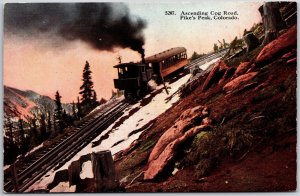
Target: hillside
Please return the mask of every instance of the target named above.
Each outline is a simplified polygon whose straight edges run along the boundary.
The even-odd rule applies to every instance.
[[[236,58],[224,59],[216,63],[211,72],[200,78],[195,89],[178,102],[171,108],[157,118],[151,128],[141,134],[139,138],[128,148],[121,152],[115,157],[116,165],[122,185],[127,192],[175,192],[198,191],[290,191],[296,190],[296,41],[296,26],[293,26],[279,37],[264,47],[259,47]]]
[[[232,58],[215,59],[203,66],[212,68],[193,82],[192,86],[186,85],[191,75],[180,74],[176,79],[167,82],[170,94],[166,94],[162,85],[158,86],[148,96],[126,109],[122,115],[88,145],[81,150],[69,161],[59,168],[52,169],[26,191],[67,192],[94,192],[94,186],[91,165],[91,161],[87,159],[91,153],[109,149],[114,157],[114,161],[121,188],[115,191],[136,192],[197,192],[286,191],[295,191],[296,185],[296,26],[293,26],[267,45],[239,55]],[[68,180],[68,168],[71,162],[81,161],[82,165],[78,184],[70,186]]]
[[[52,113],[56,107],[55,104],[54,100],[47,96],[41,95],[33,91],[29,90],[25,91],[10,87],[6,86],[4,86],[4,118],[6,119],[10,118],[11,120],[15,122],[20,118],[26,121],[33,117],[34,114],[45,113],[49,111]],[[63,104],[63,107],[69,114],[72,110],[72,105],[70,104]]]
[[[277,191],[294,191],[296,187],[296,38],[296,25],[283,32],[277,39],[264,46],[258,47],[250,52],[244,52],[237,56],[231,58],[215,59],[202,66],[211,67],[211,71],[206,71],[192,82],[192,86],[186,85],[187,81],[192,80],[190,74],[186,75],[182,74],[166,83],[169,89],[169,96],[165,92],[162,85],[158,86],[147,96],[125,110],[123,114],[88,145],[81,150],[69,161],[59,168],[52,169],[26,191],[75,192],[94,192],[94,185],[92,176],[91,161],[86,159],[91,153],[109,149],[114,157],[115,165],[121,187],[116,191],[137,192],[180,192]],[[83,163],[78,184],[70,186],[68,180],[68,166],[76,160]]]

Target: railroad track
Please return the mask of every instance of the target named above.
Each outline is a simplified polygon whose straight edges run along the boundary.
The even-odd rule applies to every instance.
[[[204,64],[208,61],[212,61],[211,60],[216,58],[218,57],[222,57],[228,50],[228,48],[227,48],[225,49],[224,49],[218,52],[211,54],[201,57],[198,58],[192,61],[185,66],[185,69],[193,70],[196,66],[200,66]],[[192,71],[189,72],[192,73]]]
[[[105,111],[102,112],[93,119],[86,123],[80,128],[70,133],[54,147],[50,149],[32,163],[26,167],[16,172],[18,188],[18,192],[23,192],[31,186],[35,182],[39,179],[46,173],[53,168],[58,169],[70,159],[79,151],[83,148],[88,144],[106,128],[109,126],[112,121],[119,117],[122,113],[130,104],[130,103],[125,100],[122,100]],[[12,178],[4,184],[4,190],[7,192],[13,192],[14,188],[12,181]]]

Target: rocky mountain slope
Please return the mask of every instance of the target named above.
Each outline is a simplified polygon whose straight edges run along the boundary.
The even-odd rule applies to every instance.
[[[4,86],[4,118],[6,119],[10,118],[12,121],[16,121],[20,118],[26,121],[33,117],[34,114],[47,113],[48,111],[53,112],[56,106],[54,100],[47,96],[41,95],[33,91],[29,90],[25,91],[10,87],[6,86]],[[72,110],[72,105],[70,104],[63,104],[63,108],[68,112],[70,113]]]
[[[211,191],[292,191],[296,189],[296,70],[297,66],[296,58],[297,28],[295,24],[279,37],[265,46],[261,46],[252,51],[231,59],[224,59],[216,63],[211,71],[199,79],[193,91],[156,119],[150,129],[142,133],[138,139],[128,148],[118,153],[115,158],[116,166],[121,183],[127,192],[162,192]]]

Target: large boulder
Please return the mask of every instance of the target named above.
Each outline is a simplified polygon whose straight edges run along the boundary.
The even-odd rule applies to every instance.
[[[228,79],[232,77],[234,74],[236,70],[236,68],[232,67],[231,67],[227,69],[222,78],[219,82],[218,84],[222,84],[224,82]]]
[[[166,131],[160,138],[150,154],[148,161],[148,168],[144,174],[144,179],[149,180],[153,179],[164,170],[166,165],[173,159],[176,153],[178,146],[183,142],[199,133],[201,131],[209,130],[212,127],[208,124],[211,122],[208,118],[208,109],[203,106],[198,106],[194,108],[189,109],[182,113],[180,117],[173,126]]]
[[[202,91],[203,91],[209,88],[213,84],[218,83],[222,78],[228,68],[228,67],[224,62],[220,60],[221,61],[216,62],[213,68],[210,72],[205,81],[202,87]]]
[[[247,71],[251,66],[250,62],[242,62],[237,68],[232,78],[235,78],[247,72]]]
[[[227,93],[231,92],[236,89],[238,89],[238,88],[243,86],[244,85],[249,84],[250,81],[256,76],[258,72],[251,72],[246,74],[245,74],[238,77],[232,80],[226,84],[223,88],[223,90],[227,92]]]
[[[256,63],[258,64],[270,61],[276,56],[286,52],[286,50],[287,50],[293,47],[296,47],[297,43],[297,29],[295,24],[293,27],[292,27],[286,32],[276,39],[265,46],[259,54],[256,59]]]

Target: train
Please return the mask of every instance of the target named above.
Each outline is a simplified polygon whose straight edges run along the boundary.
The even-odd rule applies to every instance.
[[[146,94],[149,90],[148,82],[153,79],[158,84],[163,83],[166,78],[173,73],[179,70],[184,68],[184,66],[188,64],[188,61],[186,52],[186,48],[182,47],[176,47],[164,51],[144,59],[140,62],[136,63],[131,62],[129,63],[121,63],[114,66],[118,72],[118,78],[114,80],[114,87],[119,90],[124,91],[125,98],[140,98]]]

